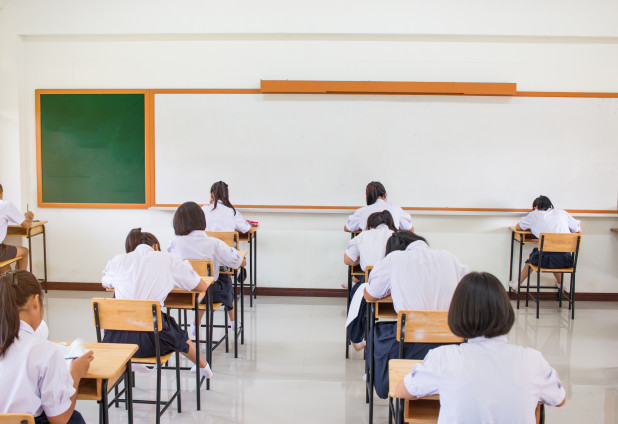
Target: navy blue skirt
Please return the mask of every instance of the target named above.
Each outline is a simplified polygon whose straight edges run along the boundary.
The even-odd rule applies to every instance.
[[[362,342],[365,338],[366,313],[367,307],[367,302],[363,299],[360,306],[358,316],[354,320],[350,322],[346,329],[348,337],[352,343],[358,344]],[[358,289],[361,285],[361,283],[357,283],[359,284],[354,284],[351,290],[350,299],[352,299]]]
[[[156,356],[155,339],[154,332],[126,331],[116,330],[106,330],[102,341],[105,343],[119,343],[138,344],[138,350],[133,356],[137,358],[152,357]],[[162,312],[162,331],[159,332],[160,355],[164,355],[174,352],[188,353],[189,349],[187,342],[189,339],[188,333],[180,327],[172,317]]]
[[[78,411],[74,410],[72,415],[67,422],[67,424],[86,424],[86,423],[83,417]],[[50,424],[50,423],[45,413],[44,412],[40,415],[41,416],[35,417],[35,424]]]
[[[573,266],[573,261],[571,253],[555,252],[544,252],[543,255],[541,268],[548,268],[552,269],[565,268],[569,268]],[[538,266],[539,258],[539,250],[535,247],[531,253],[530,258],[525,262],[537,266]]]
[[[213,303],[223,303],[228,310],[233,310],[234,306],[233,283],[229,274],[219,274],[219,278],[212,284]],[[205,304],[207,301],[206,295],[202,300],[201,303]]]

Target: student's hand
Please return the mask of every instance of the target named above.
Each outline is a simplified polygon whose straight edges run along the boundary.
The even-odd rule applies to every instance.
[[[72,375],[79,376],[79,378],[83,378],[86,374],[89,368],[90,364],[94,358],[94,355],[92,351],[88,351],[83,355],[78,358],[74,359],[71,363],[70,371]]]
[[[245,267],[247,263],[246,258],[243,258],[243,262],[241,263],[241,267]]]
[[[24,214],[24,215],[26,219],[28,219],[33,220],[34,216],[33,212],[29,211]]]

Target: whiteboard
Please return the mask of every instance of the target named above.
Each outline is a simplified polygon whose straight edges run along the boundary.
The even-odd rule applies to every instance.
[[[557,207],[568,209],[616,210],[618,189],[618,99],[506,97],[360,95],[166,94],[155,94],[155,204],[178,204],[185,201],[208,202],[210,184],[221,179],[229,184],[231,202],[242,205],[284,205],[355,206],[365,204],[365,186],[371,180],[381,181],[385,185],[390,203],[406,207],[527,208],[538,194],[548,195]]]

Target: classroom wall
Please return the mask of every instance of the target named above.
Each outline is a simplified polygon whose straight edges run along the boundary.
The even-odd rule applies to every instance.
[[[107,2],[7,0],[0,2],[0,182],[23,209],[28,203],[38,216],[48,221],[48,260],[50,281],[97,282],[108,258],[123,250],[124,237],[130,228],[140,226],[158,235],[165,246],[171,237],[171,211],[55,209],[35,209],[36,198],[34,90],[38,88],[258,88],[260,79],[292,79],[517,82],[519,91],[618,91],[618,3],[610,0],[553,2],[523,1],[508,5],[492,1],[392,2],[311,1],[291,3],[271,0],[226,2],[187,1],[174,3],[159,1]],[[341,231],[346,213],[245,213],[248,218],[260,221],[260,285],[275,287],[338,288],[347,273],[341,261],[348,236]],[[415,228],[435,247],[449,249],[474,269],[486,269],[506,280],[510,236],[505,227],[516,222],[518,215],[429,214],[414,215]],[[583,217],[585,236],[578,275],[578,292],[618,292],[618,237],[609,233],[609,227],[618,227],[617,217]],[[358,187],[358,205],[364,202],[364,187]],[[410,184],[431,184],[418,175]],[[504,154],[517,154],[517,146],[511,146]],[[539,193],[530,187],[530,200]],[[553,199],[557,207],[567,199]],[[205,193],[212,182],[204,182]],[[467,140],[473,150],[475,140]]]

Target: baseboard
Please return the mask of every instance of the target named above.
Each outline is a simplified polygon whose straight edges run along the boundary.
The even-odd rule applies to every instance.
[[[345,298],[348,290],[342,289],[312,288],[268,287],[263,287],[257,286],[257,295],[270,296],[287,296],[310,297],[338,297]],[[105,291],[100,283],[53,282],[47,282],[48,290],[88,291]],[[618,302],[618,293],[595,293],[586,292],[582,293],[576,293],[575,298],[576,301],[613,301]],[[542,292],[542,298],[547,297],[547,299],[554,298],[555,294],[549,292],[545,293]],[[516,294],[511,292],[510,298],[516,301]],[[520,299],[525,300],[525,294],[520,292]],[[245,294],[249,294],[249,288],[245,287]]]

